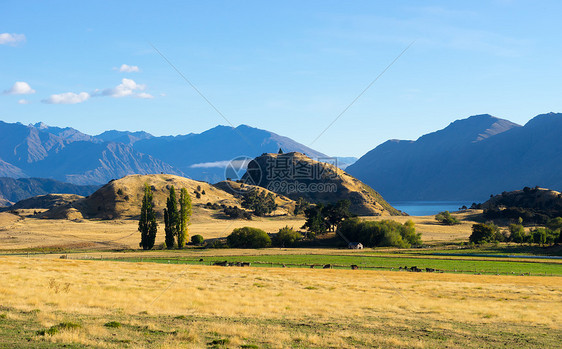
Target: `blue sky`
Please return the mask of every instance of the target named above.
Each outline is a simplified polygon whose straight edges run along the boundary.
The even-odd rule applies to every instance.
[[[562,39],[559,22],[562,5],[559,1],[278,1],[98,1],[94,2],[1,0],[0,9],[0,120],[27,124],[42,121],[53,126],[70,126],[92,135],[109,129],[144,130],[156,135],[171,135],[199,132],[227,122],[200,97],[164,60],[149,44],[154,44],[234,125],[244,124],[273,131],[309,145],[368,84],[414,40],[414,45],[311,146],[333,156],[359,156],[388,139],[415,139],[425,133],[442,128],[454,120],[485,112],[522,124],[537,114],[562,111]]]

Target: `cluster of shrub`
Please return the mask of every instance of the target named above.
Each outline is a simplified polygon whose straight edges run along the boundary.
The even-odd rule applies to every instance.
[[[273,246],[280,247],[295,247],[299,241],[303,239],[303,235],[292,228],[286,226],[278,231],[278,233],[271,236],[264,231],[258,228],[246,227],[234,229],[232,233],[228,236],[226,240],[228,247],[235,248],[264,248]]]
[[[472,225],[472,233],[468,241],[477,244],[492,242],[504,242],[527,243],[533,243],[543,245],[551,245],[557,243],[562,243],[562,216],[548,220],[545,227],[537,227],[532,229],[526,233],[521,218],[518,224],[510,224],[507,230],[502,230],[493,223],[480,223]]]
[[[194,192],[195,195],[197,199],[200,199],[202,195],[206,195],[206,193],[204,189],[203,191],[201,187],[199,184]]]
[[[403,224],[391,220],[371,221],[363,221],[358,218],[354,217],[344,220],[339,226],[338,233],[344,236],[351,241],[360,242],[367,247],[390,246],[405,248],[421,245],[421,233],[416,233],[413,221],[409,220]]]
[[[221,205],[220,205],[216,203],[207,202],[206,207],[207,209],[211,209],[216,210],[223,209],[227,206],[223,204]]]
[[[230,218],[235,219],[243,219],[252,220],[252,215],[251,213],[236,206],[227,206],[223,208],[223,213]]]
[[[485,209],[483,213],[485,218],[489,220],[504,219],[516,220],[520,218],[524,224],[547,224],[549,220],[562,214],[559,210],[551,210],[549,211],[518,207],[508,207],[503,209],[495,208]]]
[[[243,198],[241,203],[242,207],[253,211],[256,216],[264,216],[269,214],[275,211],[278,206],[275,202],[275,197],[271,192],[266,194],[266,192],[264,191],[251,190],[245,194]]]
[[[450,225],[459,224],[460,222],[459,220],[451,215],[449,211],[445,211],[438,213],[435,217],[435,219],[439,222],[443,224]]]
[[[249,212],[236,206],[227,206],[227,205],[208,202],[206,205],[206,208],[216,210],[222,210],[224,214],[228,217],[232,219],[244,219],[251,220],[253,215]]]

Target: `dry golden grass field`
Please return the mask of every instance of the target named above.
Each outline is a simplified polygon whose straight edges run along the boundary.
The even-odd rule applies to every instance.
[[[2,277],[0,288],[0,347],[59,347],[63,345],[95,347],[148,347],[163,348],[186,347],[232,347],[255,348],[315,347],[319,348],[388,347],[416,348],[455,347],[533,347],[538,348],[559,347],[562,336],[562,277],[533,277],[406,273],[371,271],[220,267],[48,259],[17,257],[0,257],[0,273]]]
[[[41,248],[78,249],[97,249],[138,248],[139,235],[136,220],[91,220],[41,219],[23,215],[20,217],[3,211],[0,215],[0,250],[36,249]],[[214,219],[207,215],[199,215],[193,219],[189,227],[189,235],[201,234],[205,239],[223,237],[231,233],[233,229],[245,226],[250,226],[260,228],[270,233],[274,233],[286,225],[299,229],[304,223],[304,219],[300,217],[283,216],[270,218],[256,218],[251,221],[243,220],[228,220]],[[412,217],[393,216],[363,217],[367,219],[392,219],[403,223],[410,218],[416,223],[416,230],[422,233],[422,240],[428,244],[446,241],[466,241],[471,233],[471,226],[474,222],[470,220],[470,213],[456,215],[462,220],[462,224],[453,226],[445,226],[437,224],[432,216]],[[157,236],[156,245],[161,244],[164,240],[163,223],[160,223],[160,232]]]
[[[137,230],[138,220],[79,220],[75,221],[63,219],[42,219],[30,217],[20,217],[7,213],[0,213],[0,249],[6,250],[53,247],[66,248],[110,249],[121,248],[138,248],[140,234]],[[255,226],[270,232],[276,232],[286,225],[300,228],[304,222],[302,218],[280,217],[276,218],[257,218],[251,221],[239,220],[197,219],[189,225],[189,235],[201,234],[206,239],[226,236],[231,233],[233,229],[245,226]],[[164,243],[163,223],[160,223],[156,244]]]
[[[401,258],[402,252],[396,249],[354,250],[318,248],[244,250],[236,249],[191,249],[187,251],[139,251],[136,220],[65,220],[32,218],[24,213],[20,216],[0,212],[0,248],[5,255],[0,257],[0,348],[57,348],[61,347],[200,348],[353,348],[357,347],[444,348],[520,347],[539,348],[559,347],[562,340],[562,277],[547,277],[392,272],[376,270],[217,267],[204,265],[152,263],[147,261],[162,259],[204,259],[207,264],[218,258],[294,258],[352,258],[376,254],[380,257]],[[190,226],[190,235],[201,234],[207,239],[227,236],[234,228],[245,226],[259,227],[271,233],[286,225],[301,228],[304,219],[292,217],[257,218],[251,221],[214,219],[207,215],[197,215]],[[425,243],[430,245],[466,241],[470,233],[474,211],[456,215],[463,221],[459,226],[436,225],[433,217],[369,217],[365,219],[393,219],[401,222],[412,218]],[[511,258],[489,258],[500,262],[527,263],[534,268],[547,263],[551,274],[560,275],[561,260],[535,260]],[[404,258],[439,259],[448,263],[446,256],[415,256],[416,250]],[[157,245],[163,241],[162,225],[158,234]],[[26,256],[25,251],[49,253]],[[143,263],[130,262],[135,258],[145,258]],[[457,256],[455,261],[473,258]],[[106,260],[125,258],[128,262]],[[83,260],[103,257],[103,261]],[[58,258],[68,253],[68,259]]]

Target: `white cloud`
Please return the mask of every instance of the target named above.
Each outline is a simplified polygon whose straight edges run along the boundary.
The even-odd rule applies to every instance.
[[[198,163],[190,165],[190,168],[226,168],[230,163],[230,161],[214,161],[216,162],[212,162]]]
[[[75,104],[84,102],[90,98],[90,94],[83,92],[79,93],[67,92],[68,93],[55,94],[51,95],[48,99],[42,101],[43,103],[52,104]]]
[[[120,72],[128,72],[126,73],[139,72],[140,70],[138,66],[130,65],[132,66],[130,66],[126,64],[122,64],[120,68],[119,69]]]
[[[28,83],[24,82],[15,82],[13,86],[8,90],[6,90],[2,93],[7,94],[15,95],[28,94],[32,94],[36,92],[36,91],[32,89]]]
[[[143,99],[150,99],[154,98],[151,94],[144,92],[140,92],[142,93],[138,93],[136,96]]]
[[[30,101],[25,99],[20,99],[18,102],[18,104],[30,104]]]
[[[94,92],[94,96],[104,96],[119,97],[132,96],[134,95],[143,98],[149,98],[153,97],[146,93],[136,93],[136,91],[143,91],[147,86],[143,84],[137,84],[134,80],[130,79],[124,78],[119,85],[114,88],[110,88],[102,90],[97,90]]]
[[[43,103],[52,104],[73,104],[85,102],[91,97],[120,97],[131,96],[144,99],[150,99],[154,98],[150,93],[142,92],[147,86],[143,84],[137,84],[134,80],[125,78],[122,79],[120,84],[113,88],[109,88],[101,90],[98,89],[91,93],[84,92],[78,93],[69,92],[65,93],[51,95],[48,99],[42,100]]]
[[[7,33],[0,33],[0,44],[4,44],[14,46],[22,42],[25,42],[26,38],[24,34],[19,34],[11,33],[13,34]]]
[[[246,169],[251,159],[245,159],[241,160],[233,160],[219,161],[199,163],[194,164],[190,165],[190,168],[222,168],[231,167],[235,169]]]

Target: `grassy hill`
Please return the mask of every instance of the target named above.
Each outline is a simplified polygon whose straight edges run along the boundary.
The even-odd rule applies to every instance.
[[[351,212],[360,215],[402,215],[399,211],[395,209],[383,199],[381,195],[367,185],[332,164],[316,161],[301,153],[292,152],[283,154],[270,153],[263,154],[251,161],[248,165],[248,169],[242,180],[246,183],[255,184],[294,200],[301,197],[312,203],[331,203],[347,198],[351,203]]]

